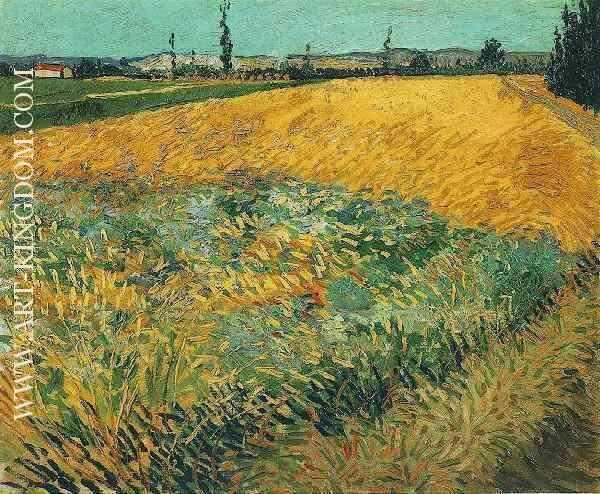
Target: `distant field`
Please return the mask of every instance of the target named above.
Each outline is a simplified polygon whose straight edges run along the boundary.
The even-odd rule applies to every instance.
[[[246,83],[204,83],[184,81],[145,81],[121,79],[65,80],[55,80],[43,79],[36,80],[34,86],[36,107],[35,112],[35,126],[37,130],[49,127],[69,125],[115,116],[120,116],[144,110],[187,102],[202,101],[212,98],[229,98],[289,85],[298,85],[298,82]],[[0,78],[0,107],[11,105],[14,97],[13,86],[15,78]],[[3,110],[0,114],[0,133],[10,133],[15,131],[12,112]]]
[[[107,78],[97,79],[36,79],[34,85],[36,103],[53,103],[79,101],[91,94],[111,93],[125,91],[137,91],[151,89],[159,89],[183,84],[179,81],[154,81]],[[14,97],[13,84],[19,79],[11,77],[0,77],[0,105],[11,105]]]

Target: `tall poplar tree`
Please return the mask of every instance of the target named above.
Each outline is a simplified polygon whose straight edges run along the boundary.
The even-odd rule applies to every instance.
[[[174,71],[176,67],[176,62],[175,41],[175,34],[176,33],[172,32],[169,39],[169,45],[171,49],[170,52],[171,58],[171,62],[172,70]]]
[[[393,31],[392,26],[389,26],[385,40],[383,45],[384,53],[382,63],[384,69],[387,70],[391,67],[391,38]]]
[[[233,43],[231,36],[231,32],[227,22],[228,12],[231,8],[231,4],[230,0],[223,0],[219,8],[222,16],[220,22],[220,27],[222,30],[220,41],[220,45],[222,49],[222,53],[220,57],[223,67],[223,72],[226,74],[230,73],[233,67],[232,59]]]

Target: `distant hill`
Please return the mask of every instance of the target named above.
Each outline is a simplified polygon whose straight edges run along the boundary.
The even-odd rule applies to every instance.
[[[391,60],[393,65],[408,65],[417,50],[427,54],[434,64],[440,66],[455,65],[459,58],[463,63],[476,61],[481,52],[460,48],[448,48],[437,50],[421,50],[406,48],[393,48],[391,52]],[[311,55],[311,59],[317,67],[334,66],[343,66],[347,67],[360,66],[364,67],[377,65],[381,63],[382,52],[357,51],[344,54],[322,55]],[[547,62],[550,54],[546,52],[507,52],[506,57],[509,62],[515,62],[519,60],[526,60],[530,62]],[[289,62],[293,64],[299,64],[303,60],[304,54],[294,54],[287,57]]]
[[[139,69],[144,72],[157,70],[164,71],[171,69],[171,55],[167,52],[159,54],[155,54],[145,57],[137,57],[134,59],[128,59],[131,65]],[[233,62],[234,69],[245,69],[278,67],[284,59],[275,57],[259,55],[257,56],[244,56],[234,57]],[[177,65],[199,65],[220,68],[223,64],[217,55],[182,53],[177,53]]]
[[[312,63],[317,67],[334,67],[338,68],[365,67],[380,66],[382,53],[369,51],[355,51],[350,53],[340,54],[311,54]],[[233,64],[235,69],[250,70],[256,68],[280,68],[282,64],[287,63],[294,65],[302,64],[304,54],[292,54],[285,57],[279,57],[264,55],[234,57]],[[442,66],[453,66],[460,59],[462,63],[473,62],[478,58],[480,52],[461,48],[447,48],[438,50],[420,50],[425,52],[435,65]],[[142,72],[171,70],[171,57],[168,52],[126,58],[130,65]],[[27,66],[40,62],[58,62],[73,66],[78,65],[83,57],[57,57],[40,54],[18,57],[0,54],[0,62],[5,62],[12,65]],[[191,64],[208,66],[216,68],[221,67],[221,61],[217,55],[200,53],[192,55],[191,53],[177,53],[177,65],[186,65]],[[545,63],[549,58],[549,52],[507,52],[507,61],[512,62],[523,60],[538,63]],[[409,48],[395,48],[391,50],[392,65],[407,65],[418,50]],[[100,57],[103,63],[118,66],[120,62],[120,58],[108,57]]]
[[[71,67],[79,64],[83,58],[93,58],[95,61],[98,57],[62,57],[50,56],[43,54],[36,54],[25,56],[13,56],[0,54],[0,63],[3,62],[11,65],[24,66],[31,66],[37,63],[62,63]],[[111,57],[99,57],[100,59],[103,63],[118,66],[119,64],[119,59]]]

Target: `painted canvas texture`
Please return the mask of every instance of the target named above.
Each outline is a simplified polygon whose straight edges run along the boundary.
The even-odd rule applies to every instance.
[[[463,1],[431,0],[135,0],[0,0],[0,492],[63,494],[261,493],[452,494],[504,492],[600,492],[600,0]]]

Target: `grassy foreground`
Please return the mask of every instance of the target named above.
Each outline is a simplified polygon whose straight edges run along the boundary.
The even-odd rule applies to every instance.
[[[9,386],[1,386],[0,461],[7,463],[7,485],[30,488],[133,492],[308,492],[321,489],[338,492],[459,492],[477,479],[492,483],[505,451],[525,451],[542,432],[547,418],[571,408],[572,387],[599,337],[590,324],[570,324],[531,338],[532,322],[551,303],[578,259],[561,251],[552,239],[523,240],[466,228],[454,228],[420,202],[405,202],[392,192],[381,197],[279,177],[237,173],[217,182],[183,186],[164,178],[97,179],[92,182],[70,181],[47,183],[38,190],[38,288],[42,322],[37,335],[38,417],[17,430],[9,416]],[[10,276],[10,222],[2,222],[2,276]],[[5,316],[11,310],[8,297],[0,307]]]
[[[97,82],[93,83],[83,80],[36,80],[34,84],[36,105],[33,112],[35,120],[34,129],[39,130],[56,126],[67,126],[135,113],[141,111],[184,103],[203,101],[213,98],[231,98],[282,87],[297,86],[302,82],[231,83],[188,86],[181,82],[155,82],[126,80]],[[13,115],[8,106],[0,114],[0,134],[13,133],[17,130],[13,121]],[[3,78],[0,85],[2,104],[8,105],[12,104],[12,79]],[[107,97],[87,97],[94,93],[105,93]],[[108,97],[111,93],[124,92],[131,91],[131,94],[115,95]],[[153,92],[142,92],[150,89]]]

